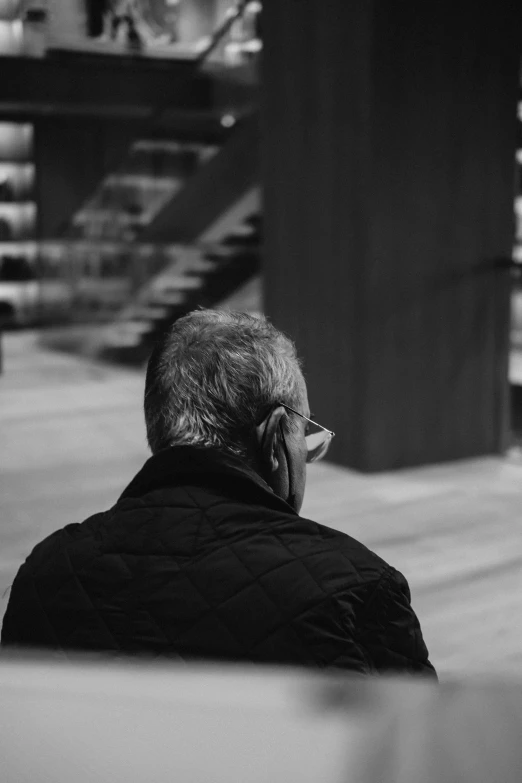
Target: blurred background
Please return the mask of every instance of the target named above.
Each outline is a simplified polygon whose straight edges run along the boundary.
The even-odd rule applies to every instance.
[[[0,319],[3,331],[0,399],[0,615],[15,571],[36,542],[53,530],[111,505],[148,455],[141,412],[145,363],[158,333],[198,305],[266,314],[295,340],[304,361],[311,405],[318,421],[336,432],[327,463],[311,466],[303,515],[352,534],[406,574],[432,659],[441,676],[476,671],[520,673],[522,661],[522,536],[519,528],[522,499],[522,107],[521,93],[522,11],[507,0],[478,6],[462,0],[434,4],[280,0],[270,3],[223,0],[0,0]]]

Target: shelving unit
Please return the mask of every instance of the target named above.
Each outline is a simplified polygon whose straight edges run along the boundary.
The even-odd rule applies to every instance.
[[[26,123],[0,122],[0,320],[5,323],[22,325],[32,321],[38,301],[37,265],[38,249],[36,241],[37,207],[34,190],[35,180],[35,166],[33,158],[33,125]]]
[[[522,442],[522,102],[518,103],[518,141],[515,164],[515,198],[514,205],[515,235],[512,259],[519,267],[514,269],[511,297],[511,310],[510,315],[511,321],[509,367],[509,373],[511,408],[511,419],[512,455],[519,454]]]
[[[38,247],[36,242],[37,206],[35,198],[35,168],[33,142],[34,130],[32,124],[0,121],[0,323],[13,323],[22,325],[31,321],[38,299],[37,267]],[[0,0],[0,68],[2,56],[27,56],[32,54],[29,44],[31,37],[31,17],[36,7],[34,2],[23,3],[18,0]],[[43,7],[41,2],[38,7],[42,11]]]

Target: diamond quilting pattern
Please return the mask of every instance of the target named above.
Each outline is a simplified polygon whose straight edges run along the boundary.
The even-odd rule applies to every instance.
[[[218,474],[213,474],[206,455],[180,449],[178,470],[195,470],[188,486],[176,474],[176,453],[152,457],[113,509],[51,535],[34,549],[14,581],[2,631],[2,644],[27,644],[58,649],[81,649],[159,655],[182,659],[207,658],[321,666],[336,665],[368,672],[367,654],[356,638],[357,615],[363,616],[389,566],[365,547],[348,536],[298,516],[258,478],[242,468],[219,465]],[[398,645],[395,660],[409,653]],[[384,650],[388,641],[380,638]]]

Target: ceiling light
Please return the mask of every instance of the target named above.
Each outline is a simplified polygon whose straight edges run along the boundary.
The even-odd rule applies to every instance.
[[[226,114],[222,116],[220,121],[222,126],[226,128],[229,128],[235,125],[236,121],[235,115],[231,114]]]

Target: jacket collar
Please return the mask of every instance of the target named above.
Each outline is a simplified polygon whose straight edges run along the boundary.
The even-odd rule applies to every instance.
[[[215,449],[189,446],[175,446],[161,451],[149,458],[121,495],[120,500],[140,497],[154,490],[188,486],[216,487],[227,497],[249,503],[260,504],[295,516],[297,512],[285,501],[276,495],[268,484],[251,468],[242,460],[231,455],[225,455]]]

